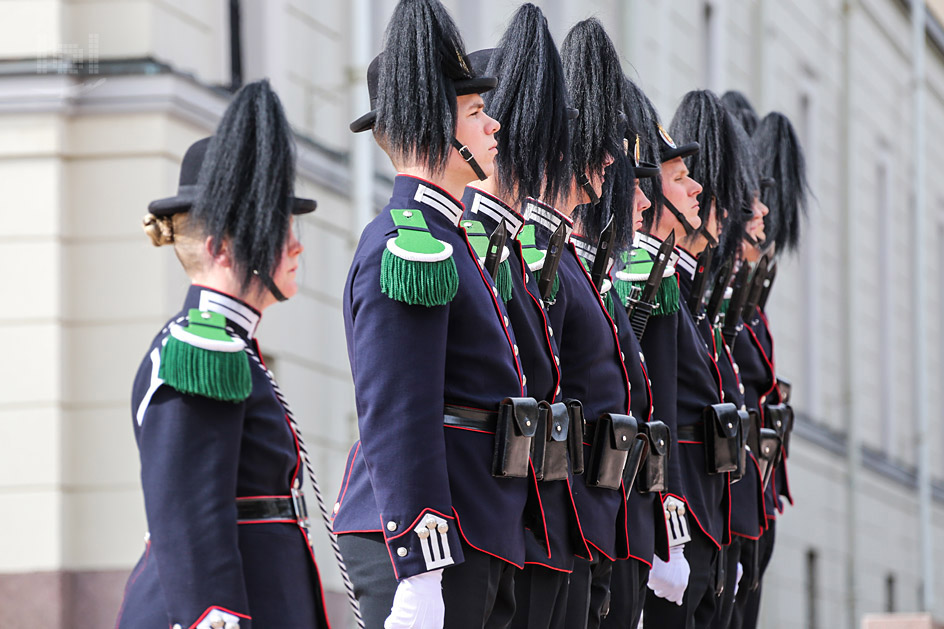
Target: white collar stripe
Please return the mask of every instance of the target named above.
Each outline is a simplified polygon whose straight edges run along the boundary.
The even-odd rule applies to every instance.
[[[234,299],[208,290],[203,290],[200,295],[199,310],[219,313],[246,331],[249,337],[253,338],[261,316],[248,307]]]
[[[482,213],[498,222],[505,222],[510,229],[512,236],[516,236],[520,230],[523,224],[522,219],[515,212],[490,198],[476,191],[472,208],[472,213]]]
[[[463,207],[445,195],[424,185],[419,185],[414,196],[415,200],[428,206],[438,211],[449,219],[458,227],[463,211]]]
[[[572,240],[573,241],[579,255],[585,259],[594,261],[597,253],[597,247],[590,244],[582,240],[576,238]]]
[[[646,234],[638,233],[636,240],[637,245],[648,252],[652,255],[656,255],[661,247],[661,242],[654,238]]]
[[[688,253],[679,249],[678,266],[680,267],[693,276],[698,262]]]

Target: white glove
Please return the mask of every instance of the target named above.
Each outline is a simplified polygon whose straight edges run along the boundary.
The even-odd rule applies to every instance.
[[[734,594],[736,597],[739,587],[739,583],[743,575],[744,570],[742,565],[739,561],[737,565],[736,576],[736,582],[734,588]]]
[[[399,582],[392,605],[391,612],[384,624],[384,629],[442,629],[444,625],[444,604],[441,585],[442,577],[442,568],[404,579]]]
[[[668,563],[664,562],[657,556],[653,556],[653,564],[649,574],[648,586],[656,596],[663,598],[680,606],[682,605],[690,574],[690,567],[683,553],[685,543],[670,548],[670,559]]]

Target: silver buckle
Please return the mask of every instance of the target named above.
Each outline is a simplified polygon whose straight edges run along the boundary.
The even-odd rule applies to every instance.
[[[310,527],[310,522],[305,499],[303,491],[301,489],[291,488],[291,495],[293,510],[294,514],[299,525],[307,531]]]

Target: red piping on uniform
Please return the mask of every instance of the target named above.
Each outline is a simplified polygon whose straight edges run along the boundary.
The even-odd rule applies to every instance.
[[[444,189],[439,185],[421,177],[415,175],[402,173],[398,172],[396,176],[399,177],[405,177],[414,179],[428,184],[435,187],[438,191],[454,201],[463,208],[463,212],[460,212],[460,215],[464,213],[465,207],[461,200],[456,199],[453,195]]]
[[[546,569],[567,574],[572,574],[573,570],[569,570],[552,566],[542,563],[538,561],[525,561],[525,566],[539,566]]]
[[[459,533],[463,540],[467,544],[472,548],[478,551],[501,560],[520,569],[523,569],[523,565],[516,564],[516,563],[498,555],[477,547],[468,540],[463,531],[460,519],[458,513],[453,506],[453,511],[455,515],[455,519],[458,525]]]
[[[510,349],[514,360],[519,381],[519,389],[521,397],[525,395],[523,375],[518,356],[514,352],[515,344],[512,340],[507,327],[504,323],[504,315],[498,302],[497,293],[497,289],[493,292],[493,286],[489,284],[484,271],[478,261],[477,255],[468,239],[467,234],[464,228],[459,227],[470,254],[474,260],[476,268],[479,272],[482,279],[486,286],[487,291],[493,302],[498,318],[509,344]]]
[[[243,500],[264,499],[272,499],[291,498],[291,495],[273,495],[271,496],[244,496],[236,497],[237,501]]]
[[[392,542],[411,532],[419,522],[422,519],[429,513],[448,519],[452,519],[454,517],[445,514],[434,509],[428,508],[422,510],[419,514],[402,532],[390,537],[385,537],[386,542]],[[382,527],[384,523],[384,519],[382,515],[380,517]]]
[[[337,502],[339,505],[343,504],[344,497],[349,486],[350,481],[353,474],[353,469],[359,450],[361,443],[359,439],[354,447],[355,451],[351,459],[350,465],[345,475],[345,482],[342,490]]]
[[[340,531],[332,530],[333,534],[337,535],[348,534],[356,534],[379,533],[383,533],[383,529],[379,528],[378,529],[366,530],[346,530]]]
[[[192,283],[193,286],[212,291],[233,299],[253,311],[261,319],[262,313],[239,297],[230,294],[218,288],[209,286],[199,283]]]
[[[685,498],[672,493],[663,494],[663,501],[665,496],[671,496],[685,503],[687,512],[691,514],[702,533],[712,541],[716,548],[720,549],[722,545],[709,534],[702,525],[694,511]]]
[[[251,616],[239,613],[220,606],[211,606],[204,611],[204,613],[187,629],[193,629],[213,611],[220,611],[237,616],[244,619],[251,620]]]
[[[462,426],[444,425],[444,428],[448,428],[452,429],[461,430],[483,434],[494,435],[494,431],[490,431]]]
[[[561,371],[553,351],[553,346],[548,333],[548,329],[549,323],[543,306],[540,300],[532,294],[528,286],[526,265],[525,265],[521,248],[520,242],[516,240],[517,251],[520,262],[523,284],[526,291],[531,298],[538,307],[538,310],[541,315],[544,326],[545,339],[547,342],[547,346],[551,359],[551,363],[555,373],[555,383],[551,392],[551,402],[553,403],[557,396],[561,381]]]
[[[576,556],[590,560],[592,557],[592,552],[589,547],[589,543],[583,532],[579,514],[573,499],[572,488],[569,475],[566,481],[568,488],[568,494],[573,512],[577,525],[580,538],[583,542],[587,555],[585,556],[575,553]]]
[[[327,629],[331,629],[330,619],[328,618],[327,609],[328,609],[325,598],[324,589],[320,576],[320,571],[316,562],[313,549],[307,532],[301,525],[298,526],[304,537],[307,548],[312,560],[312,563],[315,570],[315,577],[319,586],[322,605],[321,609],[324,610],[324,615],[327,625]]]
[[[127,592],[146,567],[149,558],[150,540],[146,541],[146,549],[141,567],[134,573],[124,589],[124,594],[115,625],[115,629],[118,629],[120,623],[127,598]]]
[[[295,519],[268,519],[264,520],[238,520],[237,523],[238,525],[251,524],[260,524],[281,523],[296,524],[299,522]]]

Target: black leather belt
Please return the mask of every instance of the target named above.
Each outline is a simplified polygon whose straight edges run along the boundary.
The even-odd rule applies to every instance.
[[[236,502],[237,510],[237,523],[268,521],[282,521],[289,520],[297,522],[304,527],[308,527],[308,514],[304,496],[301,491],[293,490],[291,497],[251,498],[238,498]]]
[[[678,441],[691,441],[704,442],[705,438],[704,425],[703,421],[691,425],[681,426],[677,428]]]
[[[498,414],[497,412],[454,406],[450,405],[446,405],[444,411],[444,425],[481,430],[491,432],[495,432],[497,424]]]

